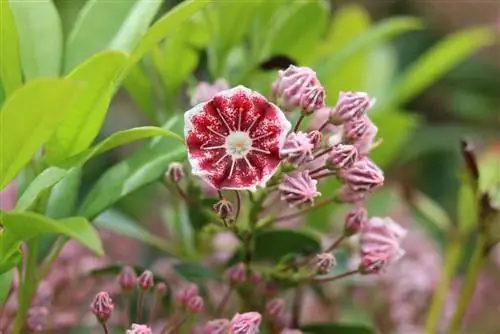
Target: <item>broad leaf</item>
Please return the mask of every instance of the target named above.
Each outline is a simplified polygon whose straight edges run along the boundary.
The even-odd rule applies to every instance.
[[[304,333],[317,334],[372,334],[376,332],[373,329],[369,327],[361,325],[353,324],[332,323],[330,324],[318,324],[302,326],[301,329]]]
[[[457,206],[458,210],[457,215],[459,229],[462,231],[463,235],[467,235],[467,233],[474,229],[478,227],[478,209],[478,199],[475,193],[471,182],[468,175],[463,174],[465,175],[461,175],[461,184],[458,195],[458,202]]]
[[[67,114],[67,108],[71,106],[75,96],[81,92],[79,86],[67,80],[51,80],[45,79],[31,82],[19,89],[8,99],[0,112],[0,123],[2,127],[0,134],[0,173],[1,177],[0,184],[0,189],[6,186],[29,161],[40,147],[47,141]]]
[[[119,52],[108,51],[99,54],[91,58],[83,64],[76,68],[68,77],[69,80],[80,82],[84,87],[84,93],[75,102],[67,116],[50,140],[47,145],[46,152],[48,159],[53,163],[61,161],[84,150],[89,147],[98,134],[103,122],[110,103],[115,90],[115,84],[125,68],[127,63],[127,59],[125,55]]]
[[[116,35],[135,2],[133,1],[115,1],[111,2],[108,0],[89,0],[81,10],[70,34],[66,46],[65,64],[64,68],[66,73],[72,70],[86,59],[99,52],[105,50]]]
[[[391,101],[395,104],[407,102],[419,94],[453,68],[480,49],[494,42],[494,32],[488,28],[475,28],[456,33],[447,37],[429,50],[424,54],[406,70],[395,84],[391,96]]]
[[[163,39],[173,34],[176,30],[176,28],[194,14],[210,3],[208,1],[198,0],[188,0],[178,5],[166,14],[154,24],[147,32],[133,52],[131,62],[136,62],[152,49],[155,45]]]
[[[141,0],[137,0],[125,19],[118,32],[111,42],[110,47],[111,49],[118,50],[128,53],[132,52],[139,42],[153,20],[162,3],[161,1]]]
[[[131,67],[130,67],[124,80],[123,85],[136,105],[142,110],[154,124],[156,121],[156,116],[154,94],[152,83],[139,63],[138,63]]]
[[[15,209],[18,211],[24,211],[30,209],[35,203],[39,195],[46,191],[52,187],[56,184],[68,174],[67,170],[55,167],[50,167],[46,169],[35,178],[29,185],[17,201]]]
[[[67,236],[77,241],[91,250],[98,255],[103,255],[103,249],[99,235],[92,225],[85,219],[80,217],[76,217],[60,220],[54,220],[46,217],[39,214],[27,212],[1,212],[0,219],[4,228],[0,236],[0,248],[3,254],[9,253],[13,248],[17,248],[20,242],[28,240],[41,235],[52,234]]]
[[[211,270],[196,263],[180,263],[173,266],[173,268],[176,272],[178,274],[183,278],[188,281],[198,284],[204,283],[208,280],[219,280],[221,279],[220,275],[216,272]]]
[[[0,42],[2,46],[0,49],[0,80],[6,97],[10,96],[13,92],[22,85],[22,76],[19,51],[19,40],[15,20],[10,6],[8,1],[0,1]]]
[[[17,29],[19,34],[21,61],[24,74],[26,79],[29,80],[39,77],[51,77],[58,76],[60,72],[62,57],[62,47],[63,43],[61,22],[56,8],[51,0],[39,0],[35,2],[28,0],[11,0],[10,4],[15,17]]]
[[[17,248],[11,248],[8,252],[4,253],[0,259],[0,275],[1,275],[9,271],[17,266],[22,260],[22,253],[20,247],[22,246],[20,245],[19,244]],[[0,247],[2,242],[2,237],[0,233]]]
[[[45,215],[54,219],[59,219],[73,216],[75,213],[77,203],[80,189],[82,174],[81,168],[73,168],[68,171],[64,178],[53,187],[47,204]]]
[[[14,270],[11,270],[5,273],[1,274],[0,275],[0,305],[5,305],[4,303],[6,302],[7,298],[9,295],[11,290],[14,272]]]
[[[424,194],[416,191],[412,195],[411,199],[411,203],[415,208],[421,214],[436,226],[439,230],[444,231],[448,231],[453,225],[451,220],[446,211],[435,202],[431,198]]]
[[[319,239],[315,235],[302,231],[281,229],[279,230],[269,230],[258,233],[255,238],[255,246],[254,259],[258,261],[270,261],[277,262],[285,256],[291,254],[311,254],[321,252],[321,247]]]

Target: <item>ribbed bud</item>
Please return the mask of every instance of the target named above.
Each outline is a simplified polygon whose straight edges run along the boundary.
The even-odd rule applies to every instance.
[[[355,146],[351,145],[342,144],[338,144],[333,146],[332,150],[327,159],[327,167],[332,170],[336,170],[345,169],[351,167],[355,163],[358,158],[358,152]]]
[[[148,270],[145,270],[137,279],[137,283],[140,289],[144,290],[148,290],[154,287],[154,277],[152,272]]]
[[[281,200],[285,201],[292,207],[299,206],[303,204],[312,204],[315,198],[321,195],[321,193],[317,191],[317,185],[318,181],[314,179],[309,175],[309,170],[298,171],[283,175],[282,182],[278,186],[281,196]]]
[[[318,148],[321,144],[323,136],[323,135],[320,131],[316,130],[313,130],[307,133],[307,138],[308,136],[310,143],[315,147],[313,148]]]
[[[133,288],[134,289],[137,282],[137,277],[135,271],[132,267],[128,266],[124,266],[126,267],[123,267],[118,277],[118,282],[120,286],[121,290],[124,294],[128,294],[132,292]]]
[[[204,304],[203,299],[199,296],[195,296],[191,298],[190,298],[186,306],[187,310],[193,313],[198,313],[202,311]]]
[[[227,269],[226,274],[226,276],[228,280],[231,284],[237,284],[244,283],[246,280],[246,276],[247,272],[245,264],[241,262]]]
[[[98,292],[94,298],[91,304],[91,310],[92,312],[100,322],[106,322],[110,317],[114,309],[114,305],[112,300],[107,292]]]
[[[367,93],[361,92],[340,92],[337,104],[330,115],[330,122],[337,125],[343,124],[352,119],[360,117],[366,113],[366,111],[372,107],[374,103],[374,100],[371,100]]]
[[[351,236],[359,233],[368,220],[368,214],[366,209],[362,206],[359,205],[348,211],[345,217],[344,234],[346,236]]]
[[[271,317],[273,318],[277,317],[281,314],[283,313],[285,306],[284,300],[280,298],[276,298],[269,300],[266,304],[266,314]]]
[[[336,265],[336,260],[334,256],[330,253],[320,253],[322,254],[317,254],[316,259],[316,273],[319,275],[324,275],[329,273]]]
[[[339,173],[340,178],[353,190],[357,192],[362,191],[366,192],[383,185],[384,181],[384,176],[382,170],[374,163],[369,158],[363,157],[355,162],[350,168],[341,169]]]
[[[180,182],[183,178],[185,176],[182,164],[177,162],[172,162],[169,166],[167,171],[167,175],[170,182],[176,183]]]
[[[221,199],[221,200],[212,206],[214,210],[221,219],[225,219],[229,217],[232,213],[233,211],[233,207],[232,203],[224,199]]]
[[[282,148],[280,151],[280,157],[290,163],[294,165],[299,165],[310,161],[314,158],[313,152],[315,145],[312,141],[308,134],[300,131],[298,132],[293,132],[288,135]]]

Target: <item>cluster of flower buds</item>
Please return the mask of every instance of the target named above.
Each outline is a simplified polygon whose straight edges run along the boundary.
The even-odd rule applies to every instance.
[[[193,313],[199,313],[203,309],[204,303],[203,298],[199,294],[199,290],[196,284],[191,283],[183,287],[175,297],[176,302],[182,307],[186,310]]]
[[[131,328],[127,330],[126,329],[126,334],[151,334],[153,333],[151,328],[150,327],[146,325],[136,324],[132,324]]]

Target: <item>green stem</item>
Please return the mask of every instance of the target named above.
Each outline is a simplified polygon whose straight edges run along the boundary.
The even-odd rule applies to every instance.
[[[485,255],[486,238],[481,232],[477,239],[477,243],[475,247],[474,252],[470,260],[465,279],[461,289],[458,301],[448,332],[448,334],[456,334],[459,332],[461,324],[471,299],[474,293],[478,277],[484,263]]]
[[[51,249],[50,253],[46,257],[41,265],[41,267],[37,276],[37,282],[40,283],[46,276],[54,263],[57,259],[59,254],[63,248],[66,243],[67,239],[63,237],[58,237]]]
[[[35,238],[27,242],[28,247],[26,264],[23,277],[21,281],[18,298],[18,308],[14,322],[13,333],[16,334],[20,334],[24,326],[33,295],[37,288],[37,282],[36,277],[39,239]]]
[[[457,235],[452,238],[445,255],[444,263],[445,265],[442,278],[441,279],[434,295],[428,314],[426,324],[426,334],[435,334],[439,323],[442,312],[451,283],[461,259],[462,239],[461,237]]]

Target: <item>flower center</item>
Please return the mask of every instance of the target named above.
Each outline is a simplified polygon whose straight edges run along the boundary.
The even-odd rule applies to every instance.
[[[244,132],[240,131],[236,131],[229,134],[226,139],[226,144],[227,152],[233,157],[237,158],[241,158],[247,155],[250,150],[252,146],[252,140],[248,134]]]

